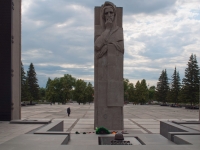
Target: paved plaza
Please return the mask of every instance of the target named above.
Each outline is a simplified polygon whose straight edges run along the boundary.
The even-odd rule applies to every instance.
[[[129,104],[124,106],[124,130],[132,134],[141,134],[145,133],[152,134],[158,134],[160,131],[160,121],[177,120],[181,121],[182,120],[193,120],[197,121],[199,116],[199,110],[191,110],[183,108],[175,108],[163,106],[153,105],[135,105]],[[22,120],[52,120],[52,122],[58,120],[64,120],[64,131],[69,132],[73,134],[77,131],[81,134],[84,132],[91,134],[94,134],[94,105],[92,104],[80,105],[76,103],[69,103],[65,105],[46,105],[24,106],[21,109],[21,114]],[[42,126],[42,124],[10,124],[7,122],[0,121],[0,144],[20,135],[27,133],[33,130]],[[67,115],[66,110],[69,106],[71,109],[71,114],[69,118]],[[197,130],[200,130],[198,125]]]

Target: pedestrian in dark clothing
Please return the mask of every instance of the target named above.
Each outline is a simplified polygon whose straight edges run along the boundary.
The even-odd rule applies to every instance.
[[[67,108],[68,118],[71,112],[70,107]]]

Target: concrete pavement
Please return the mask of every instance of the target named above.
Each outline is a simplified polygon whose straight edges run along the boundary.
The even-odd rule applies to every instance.
[[[160,129],[160,121],[175,120],[198,120],[199,116],[198,110],[190,110],[183,108],[176,108],[154,105],[133,105],[129,104],[124,106],[124,130],[131,134],[141,134],[146,133],[151,134],[155,134],[159,133]],[[58,120],[64,120],[64,130],[73,133],[77,131],[82,134],[83,132],[87,132],[89,134],[94,134],[94,105],[92,104],[80,105],[76,103],[70,103],[65,105],[45,105],[27,106],[23,106],[21,110],[22,120],[26,119],[29,120],[36,120],[40,119],[45,120],[52,120],[52,122]],[[0,144],[5,142],[18,136],[29,132],[33,130],[42,126],[42,124],[9,124],[9,122],[4,122],[0,121]],[[69,118],[66,112],[67,107],[71,107],[71,114]]]

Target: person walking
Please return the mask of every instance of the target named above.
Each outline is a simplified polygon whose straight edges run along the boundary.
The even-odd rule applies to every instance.
[[[68,117],[69,117],[71,112],[70,107],[68,107],[67,110]]]

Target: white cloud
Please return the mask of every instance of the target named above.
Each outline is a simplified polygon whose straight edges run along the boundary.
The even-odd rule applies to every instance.
[[[25,0],[27,1],[22,1],[22,7],[21,5],[22,9],[22,16],[26,15],[26,14],[33,3],[33,0]]]
[[[200,61],[200,27],[200,1],[196,0],[169,0],[139,1],[134,1],[130,0],[124,1],[114,0],[113,2],[118,6],[123,7],[124,14],[123,18],[124,40],[125,45],[124,66],[124,77],[129,79],[135,83],[138,80],[146,79],[151,85],[156,85],[156,81],[163,69],[167,69],[170,78],[176,65],[182,78],[184,75],[184,70],[191,54],[196,54],[198,62]],[[93,82],[94,55],[93,51],[94,43],[94,6],[100,6],[105,1],[94,1],[88,0],[84,1],[78,0],[56,0],[58,1],[50,0],[26,0],[22,2],[22,59],[26,69],[32,61],[39,76],[39,82],[43,87],[48,77],[60,77],[67,73],[78,78]]]

